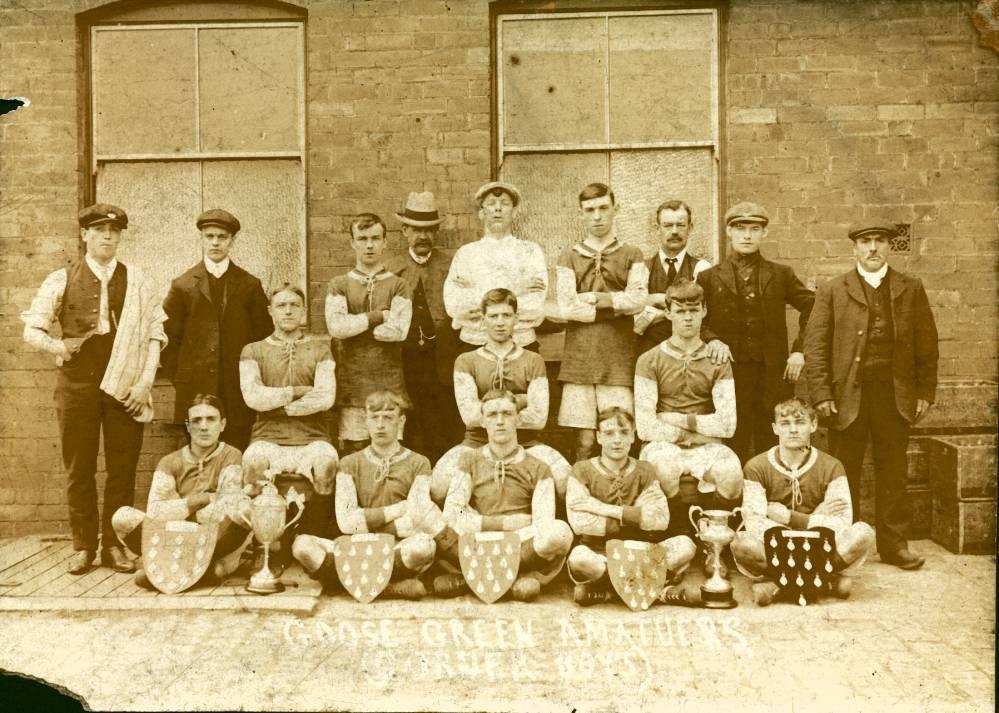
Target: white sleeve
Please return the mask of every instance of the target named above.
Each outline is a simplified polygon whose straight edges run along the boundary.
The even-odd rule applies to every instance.
[[[628,273],[625,291],[612,292],[612,301],[615,312],[621,315],[636,315],[642,313],[646,304],[648,293],[647,285],[649,277],[649,271],[644,261],[639,260],[631,264]]]
[[[742,507],[743,516],[747,521],[747,525],[752,521],[767,520],[768,503],[766,490],[762,484],[755,480],[745,479],[743,485],[743,495],[741,509]]]
[[[669,523],[669,511],[667,499],[658,480],[654,480],[636,499],[635,506],[640,507],[640,529],[647,531],[665,531]]]
[[[824,503],[836,499],[844,500],[849,506],[845,512],[838,516],[834,516],[812,513],[808,520],[808,527],[830,527],[834,532],[838,532],[850,526],[853,521],[852,504],[848,481],[845,474],[841,474],[829,483],[824,496]]]
[[[48,333],[59,312],[67,281],[67,273],[66,268],[49,273],[36,293],[29,308],[20,314],[25,325],[23,336],[26,343],[35,348],[53,354],[61,354],[64,346],[61,340],[52,338]]]
[[[241,358],[239,362],[240,383],[241,391],[245,402],[252,410],[263,412],[270,411],[288,405],[293,399],[293,387],[270,387],[263,384],[259,365],[256,360]]]
[[[368,329],[369,322],[366,314],[349,314],[346,296],[339,294],[328,294],[325,303],[325,315],[327,327],[330,335],[335,338],[346,339],[362,333]]]
[[[460,415],[466,427],[481,427],[481,403],[478,397],[477,386],[471,373],[456,368],[453,374],[455,398]]]
[[[583,322],[587,323],[595,321],[596,309],[594,305],[586,304],[579,299],[576,287],[576,276],[573,268],[559,264],[556,268],[556,303],[558,307],[558,315],[561,320]]]
[[[712,396],[715,409],[715,413],[695,416],[697,433],[708,437],[731,438],[735,432],[736,424],[736,398],[733,378],[727,377],[718,380],[712,387]]]
[[[475,281],[473,272],[466,267],[467,245],[457,250],[453,257],[443,288],[443,294],[446,312],[459,326],[467,326],[460,318],[467,311],[478,308],[480,304],[482,291]]]
[[[573,531],[578,535],[605,536],[607,521],[605,517],[579,509],[581,504],[597,502],[590,494],[587,488],[575,476],[570,476],[567,483],[566,502],[567,519]]]
[[[176,488],[176,482],[174,477],[158,468],[154,472],[149,492],[147,504],[147,513],[148,517],[159,520],[185,520],[190,513],[186,500],[180,496]]]
[[[341,471],[336,474],[336,492],[334,501],[336,522],[339,529],[346,534],[361,534],[368,532],[364,510],[358,506],[357,494],[353,479],[349,474]]]
[[[640,439],[647,442],[654,441],[660,441],[675,442],[680,438],[681,430],[659,419],[657,412],[658,394],[658,384],[654,381],[636,374],[634,395],[636,426],[637,432]]]
[[[448,525],[459,535],[482,531],[482,517],[470,506],[471,490],[472,485],[470,474],[456,468],[445,500],[443,512],[444,518]]]
[[[334,403],[336,391],[335,364],[332,359],[320,361],[316,368],[313,388],[306,394],[288,404],[284,409],[289,416],[305,416],[331,409]]]
[[[545,524],[555,520],[555,487],[554,478],[550,477],[540,479],[536,484],[532,497],[532,510],[531,514],[532,522],[534,526]]]
[[[535,243],[529,243],[528,252],[524,255],[525,261],[525,273],[526,289],[517,290],[518,308],[518,325],[522,325],[532,328],[540,324],[544,317],[544,312],[548,289],[548,269],[543,250]],[[543,289],[532,289],[528,286],[536,280],[540,280],[543,284]]]
[[[376,340],[384,342],[401,342],[405,340],[410,328],[412,317],[412,300],[401,295],[397,295],[392,298],[387,319],[381,324],[374,328],[373,335]]]
[[[527,393],[527,406],[517,414],[517,428],[536,430],[543,429],[547,421],[549,406],[549,386],[547,377],[539,376],[529,381]]]

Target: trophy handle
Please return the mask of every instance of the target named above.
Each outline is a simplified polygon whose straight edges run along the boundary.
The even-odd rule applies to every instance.
[[[252,531],[253,527],[252,523],[243,513],[241,509],[236,509],[236,513],[241,520],[246,524],[248,528]]]
[[[741,507],[737,507],[732,510],[731,516],[733,516],[737,514],[742,515],[739,525],[735,531],[737,533],[745,529],[746,521],[743,511]]]
[[[692,506],[688,512],[688,518],[695,531],[695,533],[699,531],[699,526],[697,521],[703,513],[704,511],[702,507],[698,505]],[[695,519],[694,512],[695,510],[698,511],[698,515]]]
[[[282,530],[282,534],[285,531],[300,519],[304,513],[304,506],[297,500],[293,502],[296,504],[298,512],[296,514],[291,520],[287,522]]]

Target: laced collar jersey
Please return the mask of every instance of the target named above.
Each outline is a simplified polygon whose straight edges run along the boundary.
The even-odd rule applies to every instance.
[[[768,461],[775,470],[790,482],[792,491],[791,506],[792,511],[799,508],[803,502],[800,480],[815,464],[818,458],[818,451],[815,447],[811,447],[808,456],[802,464],[796,467],[786,465],[780,458],[779,446],[774,446],[768,452]]]

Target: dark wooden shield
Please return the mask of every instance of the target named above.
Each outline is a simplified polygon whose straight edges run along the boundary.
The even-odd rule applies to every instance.
[[[606,541],[607,566],[612,585],[622,600],[632,611],[645,610],[658,598],[663,591],[668,574],[665,548],[657,543],[629,540],[614,540]]]
[[[370,603],[385,589],[390,580],[394,564],[394,553],[395,537],[387,533],[367,533],[369,534],[346,535],[337,538],[334,545],[334,560],[338,576],[345,589],[360,603]]]
[[[466,533],[459,538],[459,559],[463,575],[471,590],[486,603],[493,603],[505,594],[516,580],[520,563],[520,538],[515,532],[481,532],[479,533]]]
[[[794,530],[773,526],[764,533],[764,543],[769,577],[780,587],[785,597],[803,606],[817,599],[828,587],[833,572],[832,555],[836,552],[835,535],[831,528],[820,527],[803,530]]]
[[[205,524],[182,520],[170,521],[145,518],[142,530],[142,557],[144,570],[151,584],[164,594],[175,594],[186,590],[195,585],[203,576],[211,562],[217,539],[218,527],[216,521]]]

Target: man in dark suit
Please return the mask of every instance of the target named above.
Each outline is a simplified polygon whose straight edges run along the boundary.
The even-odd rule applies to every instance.
[[[459,423],[450,369],[443,380],[437,361],[444,356],[439,345],[443,336],[449,336],[450,320],[444,308],[443,288],[451,262],[450,256],[435,248],[435,236],[444,219],[439,216],[433,192],[410,192],[403,213],[397,213],[408,248],[406,254],[389,259],[386,268],[408,282],[413,293],[413,315],[408,334],[403,346],[403,368],[406,387],[413,405],[406,424],[405,444],[416,452],[427,456],[433,464],[458,438]]]
[[[745,201],[730,208],[725,217],[727,235],[731,243],[731,253],[725,261],[701,273],[697,278],[704,290],[707,310],[706,325],[711,337],[719,339],[731,347],[736,392],[737,428],[729,444],[743,463],[778,443],[771,424],[775,405],[793,395],[793,385],[797,380],[804,364],[801,345],[815,294],[803,285],[790,267],[767,260],[759,252],[761,243],[766,236],[769,219],[765,207]],[[789,355],[786,322],[786,304],[799,311],[799,332]]]
[[[876,479],[876,521],[877,547],[882,561],[906,569],[917,569],[925,560],[908,549],[907,532],[912,516],[906,485],[909,428],[923,418],[934,400],[937,381],[938,345],[934,318],[921,280],[889,268],[887,261],[891,239],[897,234],[894,226],[886,224],[852,229],[848,235],[853,241],[857,267],[819,287],[805,339],[806,376],[815,408],[830,424],[830,452],[844,464],[854,504],[860,502],[861,467],[868,436],[872,442]]]
[[[233,263],[228,256],[241,226],[238,220],[225,210],[213,209],[200,214],[196,224],[202,235],[203,260],[173,281],[163,306],[168,318],[165,327],[169,342],[161,356],[163,372],[173,382],[175,389],[175,423],[183,424],[186,414],[186,406],[196,394],[215,394],[223,402],[227,415],[226,427],[221,436],[223,441],[241,450],[247,447],[254,413],[246,405],[241,394],[238,367],[240,353],[245,345],[263,339],[273,331],[273,323],[268,312],[268,301],[259,279]]]
[[[639,334],[638,351],[639,355],[657,346],[672,335],[671,322],[666,318],[665,293],[674,281],[683,280],[693,282],[698,274],[711,267],[711,263],[694,255],[687,250],[690,231],[694,225],[690,207],[682,200],[671,198],[660,204],[656,210],[656,224],[661,248],[645,261],[649,274],[648,282],[649,304],[644,310],[635,316],[635,332]]]

